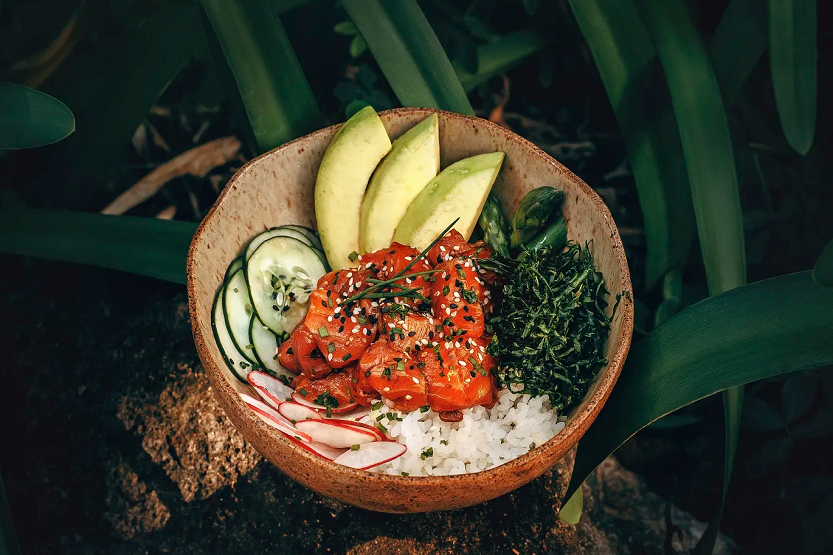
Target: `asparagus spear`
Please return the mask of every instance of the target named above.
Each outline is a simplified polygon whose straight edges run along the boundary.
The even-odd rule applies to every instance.
[[[505,257],[509,257],[509,246],[506,231],[508,227],[498,200],[494,196],[490,195],[487,199],[478,221],[479,227],[483,230],[485,242],[494,248],[494,250]]]
[[[550,187],[540,187],[529,192],[521,201],[512,221],[512,232],[510,238],[510,246],[515,249],[519,249],[522,245],[527,243],[539,234],[543,228],[555,213],[559,210],[564,197],[563,191]]]

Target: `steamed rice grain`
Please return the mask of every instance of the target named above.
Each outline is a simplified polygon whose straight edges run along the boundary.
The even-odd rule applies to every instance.
[[[371,425],[380,424],[386,428],[388,437],[405,445],[408,450],[403,456],[388,463],[375,467],[372,471],[396,475],[405,474],[413,476],[428,475],[451,475],[477,472],[498,466],[526,453],[531,449],[547,441],[564,428],[565,424],[551,407],[547,395],[534,397],[504,389],[499,392],[498,400],[492,409],[479,406],[463,410],[463,421],[453,423],[440,421],[439,413],[433,411],[402,413],[383,407],[373,410],[363,421]]]

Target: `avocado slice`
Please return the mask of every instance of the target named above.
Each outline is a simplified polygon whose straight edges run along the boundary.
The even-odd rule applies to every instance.
[[[390,151],[378,166],[371,179],[361,207],[360,252],[368,252],[388,247],[391,243],[397,225],[414,199],[439,172],[440,162],[439,128],[437,114],[432,114],[395,140]]]
[[[353,251],[359,252],[359,230],[362,199],[370,177],[379,162],[391,148],[391,143],[383,124],[373,108],[368,106],[353,115],[338,131],[327,148],[318,171],[315,188],[315,213],[319,235],[330,266],[335,270],[353,265],[348,257]]]
[[[423,250],[456,218],[460,217],[454,227],[467,241],[473,231],[479,216],[497,176],[504,158],[503,151],[473,156],[459,161],[449,166],[433,179],[412,202],[396,229],[394,235],[394,240]]]

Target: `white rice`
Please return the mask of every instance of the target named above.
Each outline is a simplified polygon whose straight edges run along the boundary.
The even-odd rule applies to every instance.
[[[384,406],[373,411],[362,421],[369,424],[381,423],[387,430],[388,437],[405,445],[409,450],[401,457],[371,470],[396,475],[404,474],[412,476],[429,475],[451,475],[477,472],[495,467],[526,453],[531,449],[544,443],[564,428],[565,423],[550,406],[548,396],[533,397],[504,389],[499,392],[498,401],[491,410],[480,406],[463,410],[463,420],[455,423],[443,422],[435,411],[399,413]]]

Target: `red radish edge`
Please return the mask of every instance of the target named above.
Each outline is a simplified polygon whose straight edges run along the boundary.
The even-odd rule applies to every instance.
[[[304,430],[313,440],[335,448],[346,448],[358,444],[364,444],[378,441],[378,436],[372,432],[355,427],[342,425],[340,421],[335,421],[322,419],[320,420],[306,420],[297,422],[296,427],[300,430]],[[349,432],[353,433],[352,437]]]
[[[321,419],[322,417],[316,410],[301,404],[294,402],[285,402],[280,404],[278,411],[280,415],[292,422],[302,421],[308,419]]]
[[[254,388],[261,397],[271,405],[278,409],[280,403],[286,401],[280,398],[269,390],[270,385],[274,388],[280,389],[284,388],[291,391],[293,390],[269,374],[261,371],[251,371],[247,376],[248,383]]]
[[[303,441],[312,442],[311,436],[299,430],[267,404],[242,392],[240,396],[249,408],[261,417],[269,421],[266,423],[289,436],[297,435]]]
[[[332,462],[360,470],[367,470],[393,460],[403,455],[407,450],[406,446],[396,442],[391,441],[377,442],[362,445],[358,451],[346,451]],[[371,463],[360,466],[356,466],[343,462],[357,459],[363,456],[370,459]],[[379,459],[374,459],[372,451],[384,451],[380,458],[379,453],[374,453]],[[385,455],[384,450],[390,450]],[[363,454],[362,449],[367,449]],[[367,451],[371,451],[369,455]],[[338,459],[342,459],[341,463]]]
[[[326,411],[328,407],[316,404],[306,399],[296,391],[291,396],[293,401],[297,403],[308,407],[318,411]],[[354,403],[332,408],[331,407],[330,413],[335,414],[342,413],[350,411],[357,407],[358,403]]]
[[[373,433],[378,439],[378,441],[387,441],[388,439],[386,435],[380,430],[374,426],[372,426],[359,422],[334,419],[330,421],[335,425],[346,427],[351,427],[355,429]]]
[[[334,448],[318,442],[307,443],[293,438],[288,438],[303,449],[330,461],[334,461],[339,456],[348,450],[347,448]]]

